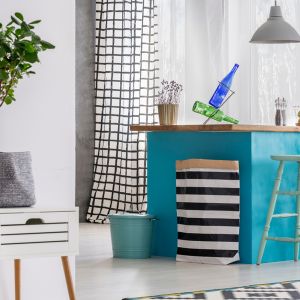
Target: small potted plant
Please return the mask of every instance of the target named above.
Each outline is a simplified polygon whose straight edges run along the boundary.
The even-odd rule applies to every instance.
[[[23,15],[18,12],[11,16],[11,20],[5,27],[0,22],[0,107],[2,107],[4,103],[8,105],[15,101],[14,91],[20,79],[23,79],[24,75],[36,74],[32,69],[33,64],[40,62],[38,54],[43,51],[55,48],[55,46],[44,40],[33,31],[35,25],[41,22],[40,20],[36,20],[29,23],[25,22]]]
[[[181,84],[176,83],[174,80],[169,82],[163,79],[161,88],[159,91],[157,101],[159,116],[160,125],[176,125],[178,117],[178,108],[180,100],[180,96],[183,89]]]

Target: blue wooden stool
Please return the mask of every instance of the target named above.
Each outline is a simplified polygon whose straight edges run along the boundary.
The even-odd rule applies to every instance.
[[[260,264],[263,256],[267,240],[277,241],[284,242],[289,242],[294,243],[294,260],[297,261],[299,252],[300,232],[300,155],[281,155],[279,156],[271,156],[271,159],[279,161],[279,165],[276,178],[273,189],[266,222],[260,245],[257,261],[258,266]],[[288,217],[296,217],[295,238],[283,237],[269,237],[268,234],[270,227],[271,222],[273,218],[286,218]],[[282,173],[283,175],[284,163],[288,161],[298,162],[298,172],[297,187],[297,191],[279,191],[281,181]],[[275,207],[278,195],[296,196],[297,205],[296,206],[296,213],[290,213],[274,214]]]

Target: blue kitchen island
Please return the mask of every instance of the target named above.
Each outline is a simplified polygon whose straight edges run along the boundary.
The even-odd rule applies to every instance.
[[[286,127],[251,125],[186,125],[158,126],[135,125],[131,127],[132,131],[147,131],[148,167],[148,213],[156,216],[158,220],[154,227],[153,255],[158,256],[175,257],[177,245],[176,190],[176,160],[182,160],[196,158],[202,159],[233,160],[239,161],[240,171],[240,239],[239,243],[241,263],[255,264],[260,241],[266,217],[278,163],[270,159],[270,155],[293,154],[300,154],[300,127]],[[268,241],[262,262],[293,260],[293,243],[287,243]],[[288,237],[294,237],[295,218],[272,220],[270,235]],[[283,175],[281,189],[287,191],[296,190],[297,172],[297,165],[293,163],[287,163]],[[280,196],[275,212],[295,212],[295,198],[291,199],[286,196]]]

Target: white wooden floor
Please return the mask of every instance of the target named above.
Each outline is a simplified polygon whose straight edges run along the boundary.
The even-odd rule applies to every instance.
[[[159,258],[144,260],[131,260],[113,259],[112,254],[109,229],[108,225],[89,224],[80,224],[80,256],[77,257],[76,266],[77,273],[76,278],[77,300],[120,300],[125,297],[141,296],[206,289],[225,288],[260,283],[274,282],[288,280],[300,280],[300,263],[289,262],[281,263],[265,264],[258,267],[254,265],[237,265],[221,266],[177,262],[163,258]]]

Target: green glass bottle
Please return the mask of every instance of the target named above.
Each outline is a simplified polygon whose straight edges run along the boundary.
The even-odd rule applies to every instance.
[[[228,122],[233,124],[237,124],[240,122],[239,121],[229,116],[225,115],[223,111],[219,110],[217,110],[212,106],[206,104],[199,101],[196,101],[193,106],[192,110],[197,113],[198,113],[215,120],[219,122],[223,121]]]

